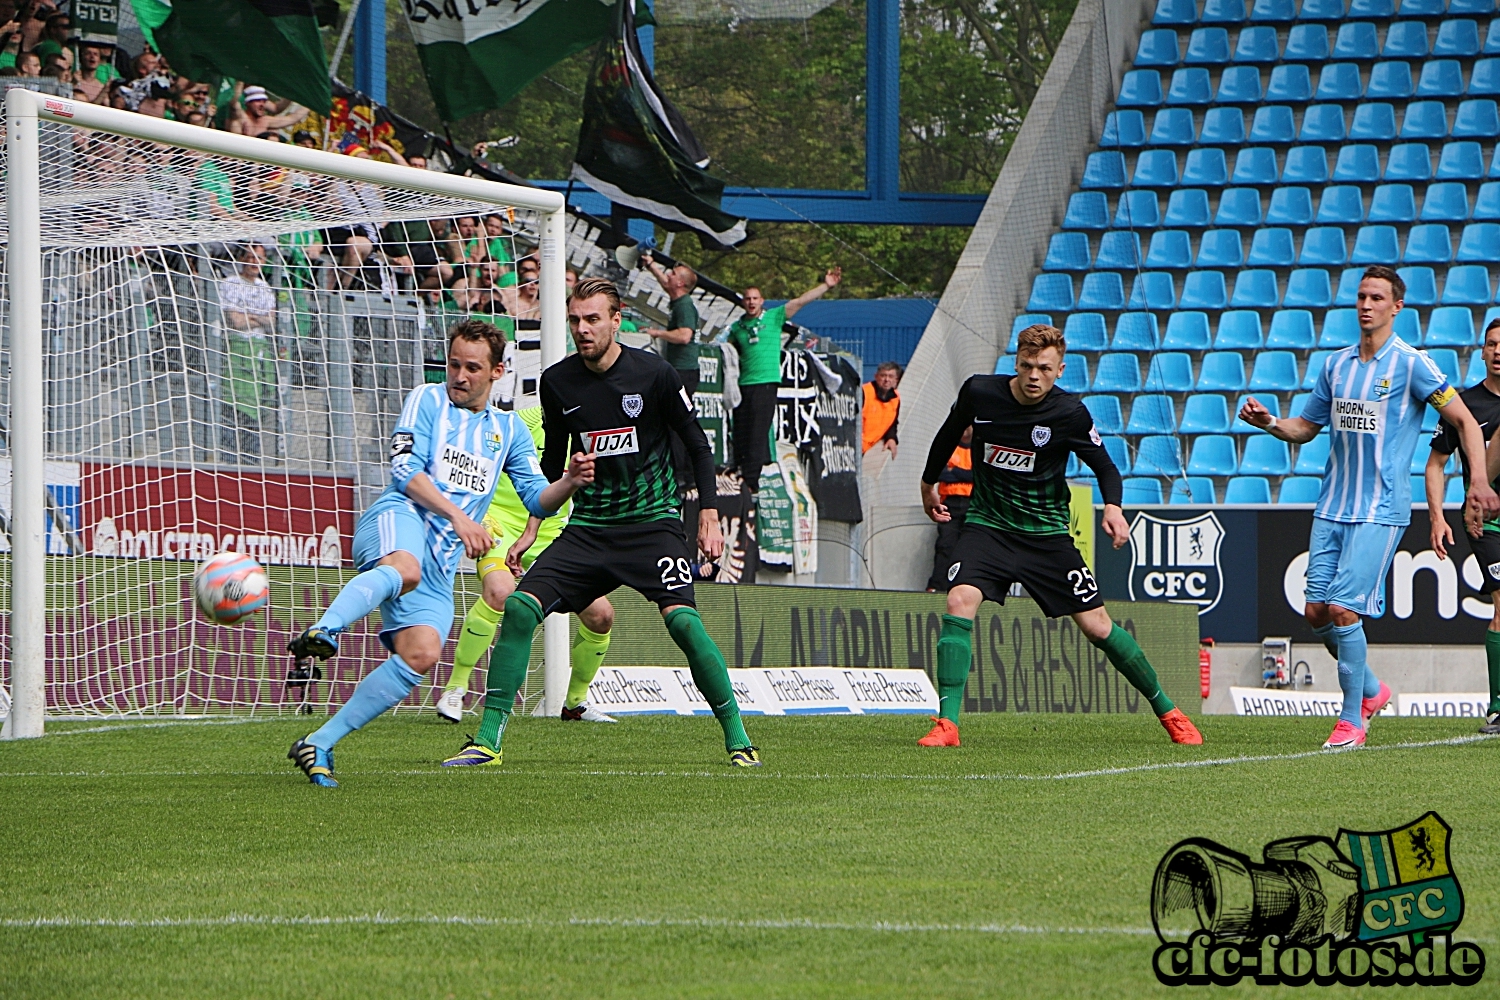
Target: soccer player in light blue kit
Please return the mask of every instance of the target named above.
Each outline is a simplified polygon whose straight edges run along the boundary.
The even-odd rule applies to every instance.
[[[481,523],[501,473],[507,474],[528,511],[540,519],[550,516],[593,477],[593,457],[576,454],[563,476],[551,485],[542,473],[530,432],[518,415],[488,406],[493,383],[504,373],[505,335],[489,323],[467,319],[450,330],[446,385],[423,385],[408,396],[393,433],[390,451],[390,485],[359,519],[354,538],[354,564],[362,571],[341,590],[319,621],[287,646],[296,659],[327,659],[337,653],[339,633],[378,607],[381,611],[381,641],[393,654],[361,680],[347,703],[319,730],[294,743],[288,755],[316,786],[335,787],[332,749],[338,741],[400,703],[436,664],[454,621],[453,578],[462,553],[479,558],[494,544]]]
[[[1312,440],[1326,424],[1330,428],[1331,449],[1314,515],[1307,566],[1305,619],[1336,659],[1344,706],[1324,749],[1350,749],[1364,744],[1369,720],[1390,700],[1391,690],[1369,670],[1361,616],[1380,617],[1384,612],[1386,578],[1400,539],[1411,519],[1410,464],[1420,435],[1425,404],[1430,404],[1457,430],[1471,469],[1485,461],[1485,439],[1469,410],[1431,359],[1393,334],[1393,320],[1404,304],[1405,283],[1391,267],[1373,266],[1366,270],[1358,290],[1359,343],[1329,356],[1301,417],[1277,418],[1251,396],[1239,417],[1283,440],[1299,444]],[[1487,518],[1500,508],[1500,499],[1482,477],[1475,477],[1467,498],[1469,515]]]

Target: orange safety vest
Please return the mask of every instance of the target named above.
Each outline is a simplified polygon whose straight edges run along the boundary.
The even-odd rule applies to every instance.
[[[938,482],[938,494],[944,497],[954,495],[971,496],[973,488],[972,480],[965,482]],[[966,470],[972,470],[972,453],[970,448],[965,446],[958,446],[948,461],[948,466]]]
[[[864,401],[862,436],[863,452],[867,452],[884,437],[897,418],[900,402],[899,392],[894,394],[889,402],[881,402],[876,395],[873,383],[867,383],[863,385]]]

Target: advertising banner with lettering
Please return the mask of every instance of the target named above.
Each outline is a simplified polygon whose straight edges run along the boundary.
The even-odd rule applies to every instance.
[[[73,24],[71,33],[83,43],[117,44],[120,15],[120,0],[71,0],[70,8]]]
[[[764,715],[901,713],[906,714],[930,714],[938,711],[938,694],[927,674],[918,670],[843,670],[830,668],[730,669],[730,680],[742,713]],[[686,668],[635,667],[621,666],[602,669],[590,687],[589,702],[612,714],[712,714]]]
[[[817,385],[817,420],[821,444],[807,458],[808,475],[820,518],[843,522],[858,523],[863,517],[860,494],[862,394],[859,371],[845,355],[821,355],[824,362],[840,378],[838,388],[831,392],[823,379]]]

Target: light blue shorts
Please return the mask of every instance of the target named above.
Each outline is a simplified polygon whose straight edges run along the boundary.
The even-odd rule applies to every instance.
[[[1315,516],[1311,532],[1305,594],[1307,602],[1333,604],[1367,617],[1378,618],[1384,613],[1386,578],[1405,527],[1367,522],[1344,523]]]
[[[361,571],[368,570],[382,558],[398,550],[406,551],[418,559],[421,570],[421,583],[411,591],[381,604],[381,643],[393,651],[394,634],[411,626],[424,625],[434,628],[445,641],[449,635],[455,618],[453,591],[457,559],[449,566],[440,565],[432,556],[428,529],[412,501],[401,495],[385,493],[361,515],[355,530],[353,553],[355,565]]]

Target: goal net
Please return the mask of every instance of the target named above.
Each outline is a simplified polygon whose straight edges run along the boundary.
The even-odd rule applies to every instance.
[[[545,331],[550,362],[562,355],[562,199],[554,194],[233,135],[12,90],[7,103],[4,364],[0,371],[0,560],[8,561],[0,620],[0,713],[11,700],[10,736],[40,733],[40,717],[310,711],[324,715],[387,655],[378,642],[378,614],[350,631],[319,679],[290,675],[286,642],[315,619],[350,575],[355,519],[387,484],[387,444],[406,394],[425,381],[443,381],[447,328],[473,314],[512,333],[511,373],[499,390],[503,407],[534,405]],[[265,566],[271,582],[271,608],[234,627],[214,625],[196,611],[190,586],[195,565],[219,551],[244,552]],[[471,575],[460,572],[459,615],[478,594]],[[532,702],[541,696],[540,670],[526,688]],[[432,688],[420,688],[407,704],[428,704]],[[445,681],[452,648],[432,681]]]

